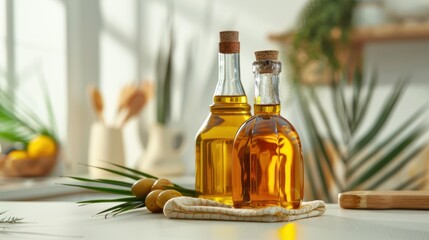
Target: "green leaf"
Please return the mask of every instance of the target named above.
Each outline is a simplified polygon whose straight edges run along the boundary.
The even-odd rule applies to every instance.
[[[348,108],[346,99],[344,94],[346,90],[345,88],[346,82],[346,78],[347,77],[343,76],[340,81],[339,85],[340,87],[338,91],[336,92],[338,95],[340,107],[340,112],[342,111],[343,118],[345,119],[345,125],[347,128],[342,130],[348,131],[347,132],[350,137],[353,133],[352,128],[352,117],[349,109]],[[347,139],[346,144],[348,141]]]
[[[353,85],[352,107],[352,118],[351,133],[354,134],[357,128],[356,124],[358,113],[358,108],[360,100],[361,95],[362,83],[362,73],[360,69],[355,71],[353,81],[352,83]]]
[[[113,216],[133,210],[140,208],[145,207],[145,204],[143,203],[139,203],[137,204],[138,203],[131,205],[127,207],[125,207],[119,210],[114,212]]]
[[[118,189],[101,187],[89,186],[85,185],[71,184],[62,184],[60,185],[75,187],[87,189],[96,191],[100,192],[116,194],[121,195],[127,195],[131,196],[133,195],[131,191],[129,190]]]
[[[369,179],[379,172],[382,169],[395,159],[401,152],[413,143],[414,143],[417,138],[422,135],[422,132],[419,130],[415,131],[414,131],[405,138],[400,142],[397,144],[388,152],[370,167],[360,176],[349,185],[348,189],[351,190],[355,188],[359,185],[363,183],[368,179]]]
[[[109,164],[117,167],[131,172],[147,178],[159,179],[157,177],[143,172],[139,171],[135,169],[130,168],[117,164],[109,162],[105,162]]]
[[[144,202],[145,199],[134,197],[128,197],[126,198],[105,199],[98,199],[90,200],[80,201],[77,203],[82,204],[88,204],[99,203],[116,202]]]
[[[357,107],[357,113],[356,119],[354,125],[355,131],[360,127],[362,122],[365,117],[368,110],[369,103],[371,102],[376,87],[378,83],[378,75],[377,71],[373,71],[372,75],[371,76],[368,88],[367,93],[364,99],[364,102],[359,104]]]
[[[121,209],[123,208],[131,205],[131,203],[127,202],[126,203],[122,203],[106,209],[102,211],[95,214],[96,215],[98,215],[110,212],[111,211],[113,211],[117,209]],[[107,215],[106,216],[107,218]]]
[[[14,143],[16,142],[20,142],[25,144],[28,143],[29,139],[25,136],[27,135],[21,135],[21,134],[14,131],[14,129],[10,129],[9,131],[0,131],[0,139],[2,139],[8,142]]]
[[[139,171],[135,169],[130,168],[120,165],[108,162],[105,163],[107,163],[120,168],[131,172],[147,178],[159,179],[158,178],[158,177],[149,174],[141,171]],[[175,184],[173,183],[176,188],[179,189],[192,191],[196,192],[193,190],[187,189],[177,184]]]
[[[314,165],[310,163],[309,158],[306,158],[306,165],[307,167],[305,172],[305,176],[307,176],[309,184],[309,186],[307,184],[307,181],[305,181],[305,185],[307,189],[307,186],[310,188],[312,194],[311,198],[314,199],[324,198],[320,196],[319,195],[316,190],[316,183],[312,172],[309,172],[310,167],[308,166],[314,166]],[[323,176],[319,176],[319,178],[320,180],[320,177],[324,177]],[[310,159],[312,159],[311,157]],[[309,165],[310,164],[312,165]]]
[[[335,116],[341,130],[342,136],[342,138],[345,143],[349,142],[350,136],[351,133],[348,130],[347,124],[347,120],[343,111],[342,110],[341,105],[338,99],[338,85],[335,81],[335,78],[331,83],[331,95],[334,109],[335,113]]]
[[[387,172],[377,181],[368,187],[368,189],[375,189],[381,185],[388,179],[392,178],[398,172],[407,164],[412,160],[413,160],[415,156],[421,152],[424,148],[426,146],[420,146],[420,147],[416,149],[409,154],[398,163],[394,168]]]
[[[314,122],[313,117],[310,117],[311,115],[308,105],[304,105],[302,109],[306,116],[309,116],[305,118],[308,126],[312,132],[311,136],[315,145],[314,145],[322,155],[323,157],[321,158],[327,167],[329,171],[330,175],[334,180],[336,184],[340,190],[342,189],[342,185],[338,177],[335,173],[324,145],[323,139],[319,133],[315,123]]]
[[[359,139],[353,148],[350,152],[349,156],[354,156],[358,152],[368,145],[373,139],[381,130],[385,125],[385,123],[390,116],[403,90],[405,82],[404,80],[397,82],[393,92],[392,92],[383,106],[382,110],[374,123],[370,129],[369,129],[364,136]]]
[[[168,27],[169,31],[167,37],[169,41],[168,52],[164,53],[163,48],[159,51],[157,63],[157,96],[157,122],[162,124],[166,124],[169,119],[170,111],[171,92],[172,76],[172,70],[173,66],[172,61],[173,61],[174,43],[173,26],[170,21]],[[167,54],[166,60],[164,60],[164,55]]]
[[[403,190],[407,189],[414,184],[419,181],[424,181],[427,173],[426,174],[426,169],[424,169],[417,174],[406,180],[401,183],[400,183],[393,189],[398,190]]]
[[[111,169],[95,166],[90,165],[86,164],[81,164],[89,167],[91,167],[96,168],[102,170],[112,173],[113,173],[120,176],[126,177],[131,179],[138,180],[142,178],[138,176],[125,173]]]
[[[312,146],[317,149],[315,151],[319,152],[317,145],[318,145],[314,135],[314,130],[312,126],[309,122],[309,119],[311,119],[308,103],[303,95],[302,90],[298,86],[297,90],[298,94],[298,99],[303,110],[302,112],[304,116],[304,122],[305,120],[307,126],[309,126],[308,131],[309,129],[309,135]],[[329,193],[329,190],[325,174],[321,165],[322,160],[320,160],[318,154],[314,152],[313,153],[314,159],[316,163],[316,167],[319,177],[320,182],[322,186],[324,194],[330,203],[332,200]],[[311,186],[314,188],[315,186],[316,185]]]
[[[333,131],[330,123],[325,112],[324,108],[322,107],[320,99],[314,89],[315,88],[310,88],[311,95],[314,103],[318,112],[322,118],[322,120],[326,129],[328,133],[329,139],[333,145],[337,154],[342,162],[345,163],[344,159],[342,155],[341,150],[337,141],[333,133]]]
[[[124,187],[131,188],[133,184],[126,182],[113,180],[107,179],[91,179],[79,177],[65,176],[65,177],[77,180],[79,181],[90,182],[105,184],[113,185],[118,186]]]
[[[426,104],[420,108],[412,115],[408,118],[398,127],[397,126],[397,130],[393,132],[373,148],[374,149],[363,157],[359,158],[362,160],[358,161],[355,161],[355,163],[351,162],[350,166],[347,170],[349,173],[358,171],[371,157],[375,155],[385,148],[389,146],[389,144],[395,140],[397,140],[401,133],[405,132],[410,126],[412,126],[415,121],[426,112],[423,110],[425,110],[427,106]],[[424,131],[423,127],[419,130]]]

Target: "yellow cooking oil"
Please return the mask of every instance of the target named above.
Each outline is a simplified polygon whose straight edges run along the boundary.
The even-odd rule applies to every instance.
[[[210,107],[210,113],[206,120],[197,134],[196,141],[196,191],[201,193],[200,197],[220,202],[225,204],[232,205],[232,184],[231,180],[232,162],[232,153],[233,141],[236,133],[239,128],[245,121],[251,117],[250,108],[247,102],[247,98],[245,95],[237,96],[232,95],[230,96],[214,96],[213,103]]]

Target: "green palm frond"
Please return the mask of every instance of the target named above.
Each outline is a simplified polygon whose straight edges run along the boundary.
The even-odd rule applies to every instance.
[[[425,112],[426,105],[419,108],[395,129],[386,133],[386,126],[406,87],[406,79],[401,79],[394,84],[393,88],[383,101],[379,113],[371,123],[366,122],[367,128],[361,130],[364,121],[369,121],[365,117],[369,107],[375,103],[371,100],[378,82],[376,73],[370,77],[368,83],[363,82],[362,73],[355,73],[353,83],[349,85],[351,96],[346,96],[347,81],[345,77],[341,78],[339,82],[334,81],[330,88],[330,93],[333,100],[332,105],[326,103],[322,104],[316,88],[297,85],[297,93],[302,112],[308,138],[311,145],[310,159],[314,159],[316,171],[308,169],[312,174],[311,184],[310,188],[323,188],[323,195],[315,190],[310,191],[316,197],[331,201],[332,187],[340,191],[346,191],[364,188],[370,190],[382,187],[384,183],[392,179],[423,150],[426,144],[421,141],[423,136],[427,131],[427,126],[423,124],[417,124]],[[406,179],[396,182],[395,189],[406,189],[421,182],[425,175],[419,174]],[[335,170],[334,164],[340,164],[345,171],[341,172]],[[334,127],[338,128],[343,135],[339,137],[334,135]],[[335,114],[328,116],[328,108],[333,108]],[[382,139],[377,137],[384,131],[386,136]],[[326,181],[330,179],[334,181],[330,183]]]
[[[78,202],[79,204],[84,205],[98,203],[106,203],[121,202],[119,204],[104,210],[95,215],[105,214],[105,218],[110,215],[115,216],[118,214],[145,207],[145,198],[134,197],[134,196],[131,190],[133,183],[125,180],[107,179],[94,179],[70,176],[64,176],[67,178],[77,181],[81,183],[61,183],[61,185],[80,188],[97,192],[123,196],[127,196],[127,197],[99,199],[87,200]],[[120,165],[112,163],[106,162],[114,168],[109,168],[87,165],[85,166],[96,168],[113,174],[117,177],[128,179],[134,181],[144,178],[149,178],[158,179],[158,178],[150,174]],[[185,188],[176,184],[172,186],[164,188],[169,189],[173,189],[180,192],[185,196],[190,196],[194,197],[200,195],[196,190]]]
[[[47,89],[43,89],[44,100],[48,111],[50,120],[48,125],[42,121],[38,115],[17,96],[5,89],[0,89],[0,139],[13,143],[22,143],[25,147],[31,139],[38,135],[45,135],[51,137],[55,142],[59,142],[54,129],[55,123],[53,116],[53,112]],[[41,85],[46,87],[46,83],[41,78]],[[0,76],[2,81],[4,81],[6,76]]]

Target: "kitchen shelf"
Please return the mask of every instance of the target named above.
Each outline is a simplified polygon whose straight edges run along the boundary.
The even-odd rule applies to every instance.
[[[428,23],[388,24],[380,26],[370,27],[358,27],[352,30],[350,34],[350,47],[341,50],[338,55],[340,62],[347,63],[348,72],[350,79],[357,66],[361,64],[365,45],[371,43],[408,41],[417,40],[429,40],[429,21]],[[301,82],[307,84],[328,84],[332,79],[328,76],[319,76],[320,68],[319,70],[316,64],[306,66],[308,70],[303,70]],[[283,46],[288,46],[292,44],[294,34],[293,30],[282,34],[273,34],[269,36],[269,39],[279,43]]]
[[[429,23],[423,23],[417,24],[392,24],[373,27],[360,27],[356,28],[352,31],[350,36],[352,44],[363,44],[372,42],[395,41],[413,40],[422,39],[429,39]],[[291,43],[293,36],[293,32],[290,31],[285,33],[279,34],[274,34],[269,36],[270,40],[279,42],[287,44]]]

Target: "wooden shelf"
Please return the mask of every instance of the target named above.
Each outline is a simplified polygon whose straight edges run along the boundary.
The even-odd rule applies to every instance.
[[[429,39],[429,21],[428,23],[412,24],[393,24],[374,27],[361,27],[353,29],[350,35],[350,47],[345,49],[343,48],[337,52],[338,58],[340,62],[343,66],[347,65],[349,75],[352,76],[357,66],[361,64],[363,51],[366,44],[374,42],[411,41],[409,40]],[[320,74],[321,70],[317,61],[305,64],[301,73],[300,72],[302,82],[308,84],[324,84],[328,83],[332,80],[329,74]],[[282,34],[274,34],[269,36],[270,40],[280,43],[283,46],[288,46],[292,43],[294,34],[293,30]],[[323,73],[329,73],[329,70],[324,69]]]
[[[351,33],[351,40],[352,44],[363,44],[371,42],[396,41],[408,40],[425,39],[429,39],[429,23],[423,23],[419,24],[404,24],[400,25],[396,24],[392,24],[374,27],[363,27],[355,28]],[[289,32],[281,34],[275,34],[268,36],[271,40],[287,44],[291,43],[293,36],[294,32]]]

